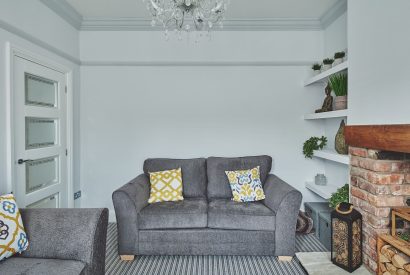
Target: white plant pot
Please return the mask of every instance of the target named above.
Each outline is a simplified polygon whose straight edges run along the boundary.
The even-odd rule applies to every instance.
[[[324,71],[328,70],[332,68],[332,64],[323,64],[322,67],[322,71]]]
[[[321,73],[321,70],[313,70],[313,76],[315,76]]]
[[[343,58],[338,58],[336,59],[335,59],[332,65],[334,67],[342,63],[343,63]]]

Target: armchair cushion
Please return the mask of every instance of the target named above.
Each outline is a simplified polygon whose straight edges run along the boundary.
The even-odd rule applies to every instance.
[[[248,230],[271,231],[275,231],[275,213],[267,207],[261,202],[237,202],[227,199],[215,199],[209,202],[208,217],[208,227],[211,228],[227,229]]]
[[[207,159],[207,166],[208,186],[207,190],[208,194],[208,199],[225,198],[232,198],[232,193],[229,181],[224,171],[231,171],[251,169],[260,166],[260,178],[263,185],[271,168],[272,162],[272,158],[269,156],[262,155],[264,156],[257,156],[243,157],[233,158],[211,157]]]
[[[204,158],[190,159],[175,159],[155,158],[152,159],[148,159],[144,161],[143,169],[146,176],[149,177],[149,172],[155,172],[174,169],[181,168],[182,172],[183,192],[183,198],[206,198],[206,188],[207,184],[206,171],[206,161]]]
[[[207,200],[199,198],[194,199],[186,199],[182,201],[170,202],[160,202],[148,205],[140,211],[138,219],[139,229],[165,229],[188,228],[203,228],[207,226]]]
[[[31,258],[13,257],[0,263],[0,274],[13,274],[36,275],[40,274],[45,275],[52,275],[56,274],[63,275],[74,275],[83,274],[86,264],[80,261],[72,260],[47,259],[37,258]]]

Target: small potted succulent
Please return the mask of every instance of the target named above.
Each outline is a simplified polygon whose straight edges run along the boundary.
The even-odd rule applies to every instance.
[[[333,67],[340,64],[344,61],[345,53],[346,52],[342,51],[340,52],[336,52],[334,55],[334,61],[332,65]]]
[[[333,65],[334,60],[330,58],[326,58],[323,60],[322,71],[325,71],[331,68],[332,68],[332,63]]]
[[[314,73],[314,75],[316,75],[320,73],[322,65],[321,67],[321,64],[317,63],[316,63],[312,65],[312,69]]]
[[[335,105],[334,109],[336,110],[340,110],[347,109],[347,101],[348,83],[347,74],[343,73],[339,73],[341,74],[336,74],[329,77],[329,84],[332,90],[336,96],[335,99]]]

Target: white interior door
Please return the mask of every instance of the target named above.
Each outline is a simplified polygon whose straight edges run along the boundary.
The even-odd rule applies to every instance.
[[[20,207],[59,208],[68,206],[67,159],[67,110],[66,87],[66,78],[64,74],[54,70],[19,57],[15,56],[13,61],[14,65],[13,79],[14,113],[13,125],[14,129],[14,143],[15,175],[14,192]]]

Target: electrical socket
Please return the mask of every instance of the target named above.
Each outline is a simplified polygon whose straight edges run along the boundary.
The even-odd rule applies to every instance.
[[[79,199],[81,196],[81,190],[80,190],[74,193],[74,200]]]

